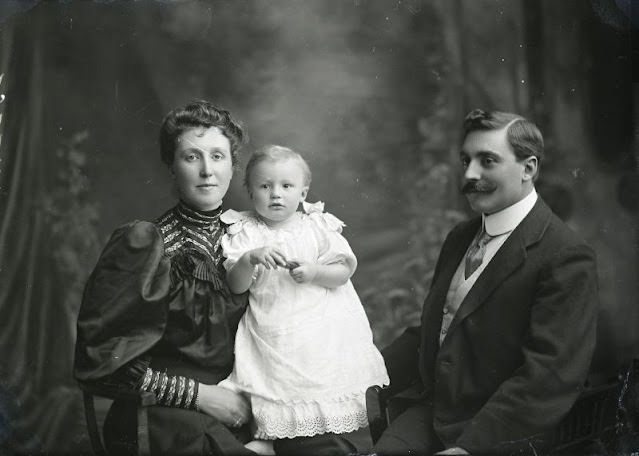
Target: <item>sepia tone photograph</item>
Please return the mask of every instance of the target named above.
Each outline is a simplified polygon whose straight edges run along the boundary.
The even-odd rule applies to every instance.
[[[197,455],[542,455],[639,456],[639,6],[631,0],[66,0],[8,0],[0,2],[0,455],[172,454]]]

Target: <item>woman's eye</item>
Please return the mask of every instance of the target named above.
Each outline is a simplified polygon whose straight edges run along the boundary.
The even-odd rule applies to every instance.
[[[223,159],[224,157],[224,155],[220,153],[214,153],[212,157],[213,159],[218,161]]]
[[[197,158],[198,157],[194,154],[189,154],[185,156],[185,160],[191,162],[196,160]]]

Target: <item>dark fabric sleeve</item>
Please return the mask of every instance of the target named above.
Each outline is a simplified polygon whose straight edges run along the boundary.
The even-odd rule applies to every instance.
[[[588,247],[581,245],[563,249],[557,253],[541,272],[530,320],[527,341],[523,348],[524,362],[511,378],[504,382],[464,429],[456,444],[473,454],[496,454],[509,453],[544,444],[543,433],[555,427],[575,402],[584,384],[589,368],[596,338],[596,323],[598,314],[597,277],[594,254]]]
[[[418,364],[418,351],[420,344],[421,325],[407,328],[399,337],[388,346],[381,351],[383,357],[386,365],[390,380],[389,387],[394,394],[405,389],[415,382],[419,379]]]
[[[148,356],[142,355],[125,364],[112,373],[98,379],[88,381],[92,384],[111,388],[153,392],[156,397],[158,404],[169,407],[176,407],[194,410],[198,410],[198,404],[199,382],[193,378],[168,374],[166,371],[161,371],[149,368],[150,360]]]
[[[93,381],[94,383],[110,387],[129,389],[141,390],[144,377],[150,363],[150,357],[142,355],[130,361],[119,368],[111,374],[105,376]]]
[[[128,364],[144,354],[160,340],[165,328],[168,310],[166,297],[169,291],[169,261],[164,258],[163,240],[156,227],[150,222],[135,222],[114,231],[86,285],[78,318],[74,374],[79,381],[95,380],[113,374],[126,365],[121,374],[135,375],[143,366],[138,363]]]

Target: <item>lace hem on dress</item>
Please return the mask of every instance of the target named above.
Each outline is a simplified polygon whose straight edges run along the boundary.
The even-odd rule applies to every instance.
[[[331,402],[309,402],[292,404],[277,402],[265,401],[255,398],[253,404],[253,412],[257,427],[255,438],[268,440],[299,437],[309,437],[320,434],[331,433],[339,434],[351,432],[368,425],[367,415],[363,395],[359,394],[355,397]]]

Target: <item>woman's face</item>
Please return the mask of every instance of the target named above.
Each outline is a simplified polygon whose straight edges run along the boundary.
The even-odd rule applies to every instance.
[[[232,158],[229,139],[216,127],[198,127],[186,131],[178,137],[174,158],[171,170],[176,183],[179,195],[183,202],[195,209],[203,211],[213,210],[220,206],[229,186],[233,172]]]

